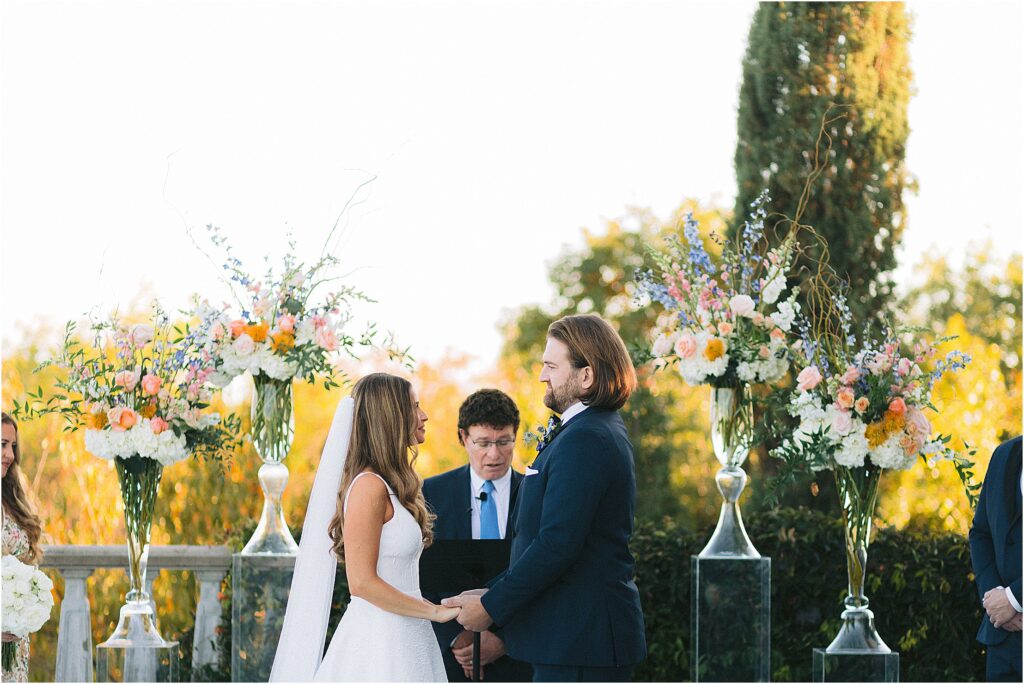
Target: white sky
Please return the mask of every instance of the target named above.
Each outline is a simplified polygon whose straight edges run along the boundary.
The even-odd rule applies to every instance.
[[[381,302],[366,311],[425,359],[436,359],[447,348],[474,354],[479,370],[493,364],[501,344],[496,325],[505,309],[552,299],[546,267],[565,245],[582,245],[581,227],[597,228],[630,205],[649,206],[663,217],[686,196],[732,207],[736,101],[753,2],[608,1],[604,2],[262,2],[2,0],[0,19],[0,226],[2,230],[2,339],[17,344],[25,327],[40,318],[59,325],[92,307],[129,303],[144,284],[170,308],[182,307],[193,290],[222,300],[217,271],[192,247],[183,227],[217,223],[254,267],[263,254],[282,255],[287,225],[293,228],[306,258],[315,256],[338,212],[360,181],[377,176],[353,211],[338,254],[358,285]],[[992,237],[1003,251],[1022,249],[1022,8],[1015,2],[909,3],[915,18],[911,57],[918,92],[911,102],[908,165],[920,183],[920,194],[908,197],[909,225],[902,259],[912,265],[926,249],[960,253],[969,240]]]

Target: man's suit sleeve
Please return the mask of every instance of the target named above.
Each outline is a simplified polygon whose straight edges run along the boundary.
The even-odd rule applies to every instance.
[[[546,466],[548,470],[546,488],[538,535],[502,577],[494,582],[489,592],[482,597],[482,604],[496,624],[505,625],[510,617],[531,602],[551,584],[560,579],[580,554],[589,531],[599,503],[611,479],[608,464],[610,460],[611,440],[594,431],[582,431],[574,437],[573,448],[562,449]]]
[[[984,599],[984,594],[993,588],[1002,584],[997,572],[995,550],[987,513],[987,508],[991,478],[987,475],[983,483],[973,521],[969,533],[969,540],[972,563],[980,598]],[[998,459],[993,458],[989,466],[988,473],[996,472],[993,467]],[[1019,590],[1021,580],[1017,579],[1017,586]]]

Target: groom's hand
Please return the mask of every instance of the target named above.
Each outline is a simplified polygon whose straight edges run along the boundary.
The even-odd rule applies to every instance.
[[[496,635],[489,631],[483,631],[481,635],[481,642],[480,663],[482,667],[491,664],[506,654],[503,641]],[[456,644],[452,651],[457,661],[463,668],[467,678],[472,678],[472,669],[473,647],[472,632],[466,631],[459,636],[469,635],[468,645],[460,647]],[[483,677],[483,670],[480,675]]]
[[[465,593],[456,597],[446,598],[442,602],[445,606],[462,608],[457,617],[458,622],[465,628],[472,631],[481,632],[485,631],[493,622],[480,600],[481,594],[471,594]]]

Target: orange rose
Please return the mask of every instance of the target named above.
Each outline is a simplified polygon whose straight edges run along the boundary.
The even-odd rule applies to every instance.
[[[271,336],[271,344],[272,350],[276,353],[284,352],[294,347],[295,341],[295,337],[293,333],[285,331],[281,331]]]
[[[121,406],[111,408],[107,415],[112,429],[116,431],[126,431],[133,427],[138,421],[138,415],[134,410]]]
[[[269,325],[265,323],[260,323],[256,324],[251,324],[247,326],[245,332],[257,343],[263,343],[267,338],[269,329]]]

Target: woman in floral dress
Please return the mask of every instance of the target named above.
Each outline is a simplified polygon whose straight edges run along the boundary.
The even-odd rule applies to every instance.
[[[12,554],[25,564],[35,564],[40,556],[39,542],[41,534],[40,518],[32,511],[21,483],[19,466],[20,454],[16,422],[6,413],[2,413],[2,555]],[[29,637],[19,638],[5,631],[1,636],[4,642],[13,641],[17,642],[15,665],[12,670],[2,669],[2,682],[28,682],[29,646]]]

